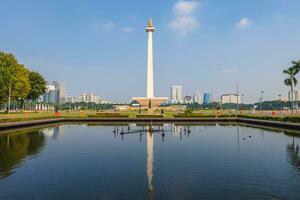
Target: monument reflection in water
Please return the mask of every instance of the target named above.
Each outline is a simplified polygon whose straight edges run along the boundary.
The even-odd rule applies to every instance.
[[[153,137],[152,133],[153,134],[149,128],[150,127],[146,127],[150,130],[147,131],[147,168],[148,186],[148,191],[150,196],[154,196],[152,194],[154,190],[152,181],[153,179]]]
[[[125,135],[130,134],[139,134],[140,138],[140,142],[142,139],[142,135],[146,134],[147,148],[147,168],[148,192],[148,199],[153,199],[154,193],[153,179],[154,175],[153,169],[154,159],[153,152],[154,154],[154,136],[153,136],[155,133],[161,136],[162,140],[163,141],[164,141],[165,135],[166,132],[173,133],[173,132],[178,135],[179,135],[181,140],[182,140],[183,135],[185,135],[189,137],[191,133],[190,126],[177,126],[171,125],[170,130],[164,128],[164,125],[158,125],[156,129],[152,125],[142,126],[137,130],[131,130],[130,125],[128,125],[127,130],[127,132],[123,130],[127,128],[115,126],[113,132],[115,137],[120,134],[123,140]]]

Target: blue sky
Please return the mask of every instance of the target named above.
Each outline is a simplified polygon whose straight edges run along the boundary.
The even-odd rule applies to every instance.
[[[20,62],[34,70],[40,71],[48,81],[57,80],[65,81],[67,94],[76,96],[83,92],[93,92],[105,99],[127,101],[133,96],[146,96],[146,66],[147,38],[145,27],[148,18],[152,17],[156,28],[154,44],[155,96],[169,96],[171,84],[179,84],[184,87],[183,95],[191,95],[196,91],[204,92],[213,90],[213,96],[218,99],[221,94],[235,92],[236,82],[239,81],[240,89],[245,96],[245,100],[249,102],[257,101],[261,90],[265,90],[265,99],[273,99],[278,98],[278,94],[287,95],[288,88],[282,84],[284,77],[281,71],[290,65],[291,60],[300,59],[300,14],[299,10],[300,0],[209,0],[189,1],[167,0],[128,0],[124,1],[118,0],[53,0],[49,1],[37,0],[0,0],[0,50],[15,54]]]

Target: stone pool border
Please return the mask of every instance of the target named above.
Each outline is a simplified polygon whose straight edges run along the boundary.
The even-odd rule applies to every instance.
[[[265,126],[277,128],[282,128],[290,130],[296,130],[300,131],[300,123],[296,123],[282,122],[266,120],[253,119],[243,118],[57,118],[53,119],[34,120],[30,121],[16,122],[0,123],[0,135],[1,131],[5,130],[35,126],[53,124],[53,123],[74,122],[80,123],[97,122],[112,122],[117,123],[115,122],[138,123],[147,123],[152,122],[156,123],[159,122],[166,123],[181,122],[192,123],[211,122],[215,123],[222,122],[235,122],[248,124]]]

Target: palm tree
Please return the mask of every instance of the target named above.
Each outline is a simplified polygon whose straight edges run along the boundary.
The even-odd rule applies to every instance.
[[[300,69],[300,60],[296,61],[292,61],[293,68],[294,67],[298,69]]]
[[[294,88],[297,84],[298,81],[297,80],[295,77],[297,73],[298,73],[300,69],[294,65],[295,66],[290,67],[286,70],[283,71],[283,73],[288,75],[288,77],[284,80],[284,84],[291,87],[291,93],[290,95],[292,103],[292,116],[294,113]]]

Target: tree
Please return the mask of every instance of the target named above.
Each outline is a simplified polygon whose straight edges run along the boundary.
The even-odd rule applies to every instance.
[[[26,99],[29,100],[36,101],[41,95],[45,93],[46,89],[46,85],[47,83],[43,76],[37,72],[33,71],[30,71],[29,74],[29,81],[31,88],[28,95]]]
[[[27,68],[23,65],[19,64],[17,60],[14,56],[15,55],[4,53],[5,52],[0,52],[0,102],[3,103],[10,102],[10,100],[18,100],[19,98],[24,99],[26,98],[30,90],[29,76],[29,72]]]
[[[300,69],[300,60],[296,61],[292,61],[293,68],[294,67],[298,69]]]
[[[298,73],[300,69],[294,65],[295,66],[290,67],[286,70],[283,71],[284,75],[285,74],[289,76],[284,80],[284,84],[287,86],[290,86],[291,90],[291,95],[290,95],[292,103],[292,116],[294,113],[294,88],[297,84],[298,81],[297,81],[296,77],[295,77],[297,73]]]

